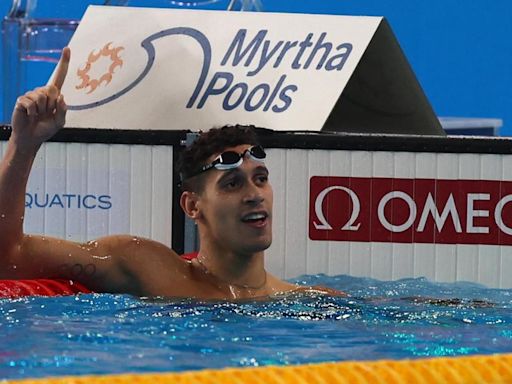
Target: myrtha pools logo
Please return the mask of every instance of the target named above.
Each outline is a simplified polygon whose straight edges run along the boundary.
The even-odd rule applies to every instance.
[[[280,113],[287,110],[292,104],[294,95],[300,92],[299,85],[289,81],[289,74],[295,71],[311,70],[316,71],[341,71],[351,54],[353,47],[350,42],[334,43],[329,40],[326,32],[306,33],[298,40],[271,39],[267,29],[261,29],[250,34],[247,29],[238,29],[227,46],[220,48],[219,62],[213,63],[212,45],[207,36],[197,29],[186,27],[176,27],[157,32],[142,40],[141,45],[147,55],[147,62],[142,70],[134,79],[121,89],[113,91],[110,95],[94,102],[69,106],[69,110],[81,110],[93,108],[106,104],[123,96],[139,85],[152,69],[156,58],[155,42],[160,39],[174,37],[191,39],[200,46],[202,61],[195,85],[184,107],[201,109],[211,100],[218,102],[225,111],[241,108],[249,112],[258,110],[266,112]],[[75,89],[87,91],[91,95],[99,87],[108,87],[113,76],[123,76],[123,59],[120,54],[124,47],[110,42],[97,52],[93,51],[79,69],[77,75],[80,83]],[[98,76],[91,77],[90,70],[100,59],[111,60],[107,70]],[[233,71],[236,67],[243,71]],[[261,76],[266,70],[268,75]]]
[[[123,62],[119,56],[120,51],[122,51],[125,47],[110,47],[113,42],[108,42],[97,54],[93,51],[90,53],[84,67],[77,70],[77,76],[81,79],[81,83],[75,87],[77,90],[82,89],[89,88],[87,94],[93,93],[103,82],[106,86],[111,82],[116,68],[123,66]],[[100,58],[104,58],[109,60],[108,70],[104,73],[101,74],[99,78],[91,78],[90,72],[94,64],[97,63]]]

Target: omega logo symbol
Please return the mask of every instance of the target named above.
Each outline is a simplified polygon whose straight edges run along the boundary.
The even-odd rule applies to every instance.
[[[314,222],[313,223],[316,229],[321,230],[333,230],[332,226],[328,223],[323,212],[323,202],[325,198],[331,191],[335,190],[339,190],[343,191],[347,193],[351,199],[352,205],[352,211],[351,215],[349,219],[341,229],[341,230],[346,231],[357,231],[362,223],[355,224],[355,221],[358,219],[360,211],[360,202],[358,197],[351,189],[341,186],[331,186],[326,188],[320,193],[318,195],[315,201],[315,213],[320,223]]]
[[[479,244],[512,246],[512,182],[500,180],[469,180],[369,178],[322,176],[313,176],[310,181],[310,197],[308,231],[310,240],[331,241],[381,242],[440,244]]]

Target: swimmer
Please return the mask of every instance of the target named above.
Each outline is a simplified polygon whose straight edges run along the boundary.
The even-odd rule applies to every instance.
[[[273,197],[263,148],[258,145],[254,131],[249,127],[238,126],[213,129],[200,135],[199,139],[185,150],[179,165],[179,171],[182,178],[182,192],[180,203],[186,215],[197,224],[201,246],[197,258],[186,261],[165,245],[149,239],[125,235],[108,236],[82,244],[61,239],[25,234],[23,230],[26,185],[34,159],[40,146],[64,126],[67,106],[61,91],[69,66],[70,50],[65,47],[51,84],[31,91],[18,98],[12,117],[12,132],[0,168],[0,278],[13,279],[57,278],[76,280],[96,292],[125,293],[141,297],[184,297],[229,300],[276,296],[288,292],[312,290],[339,295],[343,292],[321,287],[301,287],[281,280],[268,273],[264,267],[264,252],[272,243],[272,209]]]

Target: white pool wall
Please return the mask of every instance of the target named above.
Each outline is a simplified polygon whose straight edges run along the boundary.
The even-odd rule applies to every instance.
[[[439,282],[470,281],[498,288],[512,288],[512,250],[511,246],[462,244],[417,244],[310,240],[308,235],[310,178],[314,176],[362,177],[492,180],[512,180],[512,155],[332,150],[272,149],[268,150],[267,164],[271,172],[271,181],[274,188],[274,241],[267,253],[267,268],[279,277],[290,278],[305,274],[325,273],[329,275],[346,274],[388,280],[423,276]],[[172,212],[173,190],[173,147],[169,145],[135,145],[113,144],[45,143],[39,152],[28,184],[28,193],[39,196],[39,205],[43,205],[45,193],[56,199],[53,205],[26,207],[25,232],[61,237],[76,241],[85,241],[109,234],[125,233],[152,238],[171,247],[173,229]],[[78,207],[77,198],[70,199],[69,195],[89,196],[87,204],[90,208]],[[98,196],[110,196],[111,208],[99,208]],[[0,147],[2,155],[7,143],[2,141]]]
[[[172,237],[172,170],[173,146],[161,146],[109,144],[59,143],[44,143],[37,155],[26,191],[32,196],[32,206],[27,207],[31,197],[26,197],[25,232],[59,237],[81,242],[112,234],[131,234],[151,238],[170,246]],[[1,142],[2,155],[6,147],[7,142]],[[87,208],[83,204],[85,196],[89,196],[85,201]],[[81,198],[81,204],[77,203],[80,194]],[[100,196],[111,196],[100,200]],[[38,204],[34,201],[37,193]]]
[[[512,155],[506,155],[363,151],[280,149],[269,149],[268,165],[271,170],[271,180],[274,187],[274,241],[267,255],[267,265],[281,276],[288,278],[304,274],[326,273],[330,275],[345,274],[388,280],[423,276],[439,282],[470,281],[498,288],[512,288],[512,246],[462,244],[417,244],[340,241],[312,241],[308,237],[309,209],[309,190],[310,178],[314,176],[402,178],[406,179],[423,178],[429,179],[512,180]]]

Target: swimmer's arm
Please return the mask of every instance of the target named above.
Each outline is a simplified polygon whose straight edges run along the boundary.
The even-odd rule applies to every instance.
[[[414,296],[410,297],[404,297],[400,299],[417,304],[427,304],[432,305],[454,307],[467,306],[471,306],[475,308],[481,308],[494,307],[496,304],[489,301],[477,299],[470,299],[448,298],[440,298],[420,296]]]
[[[415,304],[423,304],[440,306],[447,307],[459,307],[470,306],[474,308],[483,308],[494,307],[496,304],[492,302],[484,300],[476,299],[443,298],[430,297],[425,296],[409,296],[405,297],[381,297],[359,298],[359,299],[369,303],[381,304],[392,301],[400,300]]]
[[[33,90],[18,98],[12,114],[12,132],[4,156],[3,160],[0,164],[0,257],[5,257],[16,251],[23,238],[23,220],[25,208],[25,195],[27,182],[36,154],[43,142],[50,138],[64,125],[66,112],[66,105],[60,91],[66,75],[70,57],[70,49],[64,49],[56,74],[51,85]]]
[[[137,237],[124,235],[109,236],[83,244],[50,237],[25,235],[18,251],[7,260],[3,259],[0,265],[0,278],[21,279],[50,278],[70,279],[81,283],[96,292],[121,293],[127,293],[143,297],[147,292],[147,282],[160,273],[166,267],[182,268],[183,263],[177,254],[164,245],[154,241]]]

